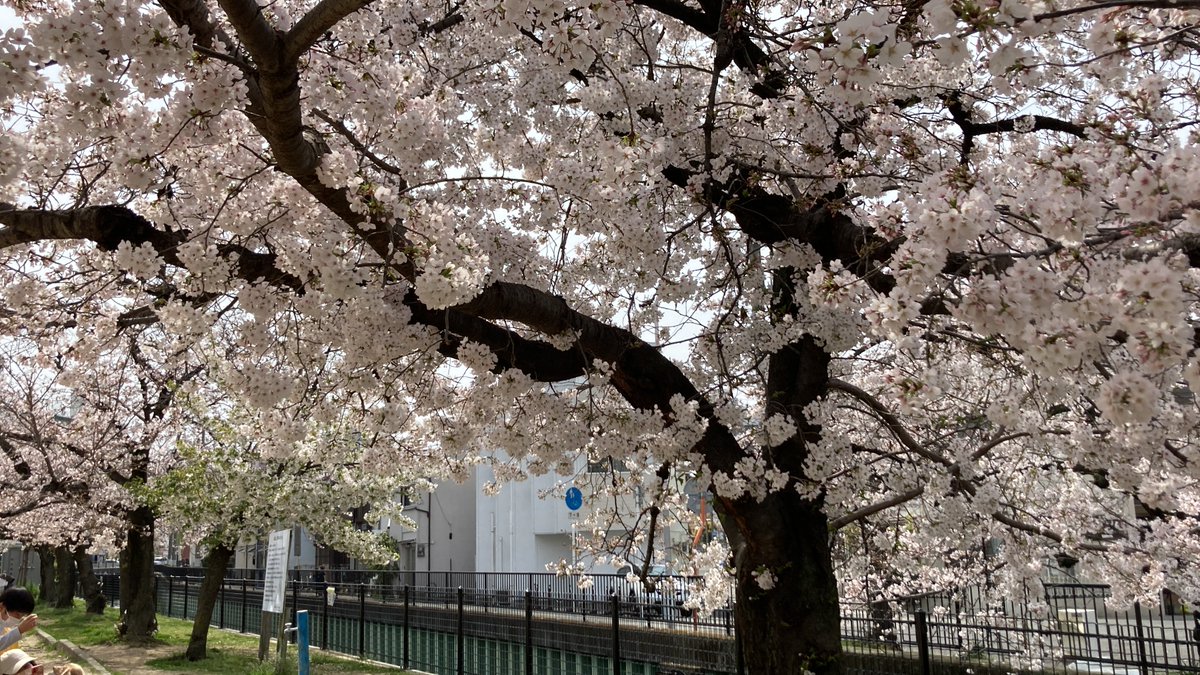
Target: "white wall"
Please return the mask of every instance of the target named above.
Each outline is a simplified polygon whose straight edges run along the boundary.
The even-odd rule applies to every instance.
[[[441,485],[433,492],[414,496],[413,503],[405,508],[405,514],[417,524],[417,530],[413,531],[398,525],[391,526],[390,534],[402,543],[402,555],[399,564],[400,569],[446,571],[475,571],[477,536],[475,505],[477,494],[476,486],[470,482],[460,484],[448,482]]]
[[[584,493],[583,507],[573,514],[560,495],[560,477],[552,475],[533,477],[521,482],[505,484],[497,496],[482,495],[482,486],[495,479],[491,466],[482,465],[477,468],[473,482],[479,492],[476,503],[476,571],[535,572],[545,571],[547,564],[565,560],[570,562],[578,559],[594,572],[615,572],[611,566],[591,565],[572,550],[573,524],[586,518],[592,506],[591,491],[583,479],[575,483]],[[538,496],[548,492],[552,495],[542,498]]]

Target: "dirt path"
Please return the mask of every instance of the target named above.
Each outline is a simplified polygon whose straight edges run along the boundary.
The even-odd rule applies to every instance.
[[[178,646],[164,645],[157,645],[149,647],[132,647],[124,645],[98,645],[88,647],[86,651],[90,654],[114,675],[190,675],[187,671],[167,670],[145,666],[147,661],[178,654],[180,650]]]
[[[39,638],[25,635],[16,646],[30,655],[40,664],[50,666],[67,663],[68,661],[67,657],[53,649]],[[50,668],[46,667],[46,672],[50,673]]]

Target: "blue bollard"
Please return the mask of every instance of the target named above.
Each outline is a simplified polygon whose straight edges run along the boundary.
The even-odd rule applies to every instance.
[[[310,640],[310,629],[309,614],[307,610],[301,610],[296,613],[297,627],[298,655],[298,675],[310,675],[310,656],[309,652]]]

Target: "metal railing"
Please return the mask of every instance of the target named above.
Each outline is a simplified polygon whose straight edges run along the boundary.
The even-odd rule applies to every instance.
[[[654,663],[657,672],[741,673],[732,613],[724,608],[704,618],[676,603],[685,596],[677,580],[650,591],[617,575],[596,575],[588,588],[580,588],[573,578],[540,573],[421,572],[417,573],[327,572],[325,581],[314,581],[304,570],[289,582],[289,612],[307,608],[313,618],[313,643],[326,649],[439,673],[526,673],[533,663],[535,672],[551,675],[561,672],[607,673],[616,655],[629,671]],[[1200,672],[1200,618],[1181,606],[1132,607],[1122,611],[1105,607],[1108,587],[1084,584],[1048,584],[1041,602],[1007,602],[986,612],[950,599],[925,599],[869,605],[842,605],[842,633],[848,673],[1059,673],[1102,672],[1117,675]],[[213,618],[214,625],[250,632],[259,631],[262,581],[237,572],[226,579]],[[193,574],[163,570],[158,589],[160,611],[173,617],[193,618],[200,579]],[[115,599],[119,586],[107,577],[104,591]],[[334,604],[326,604],[328,587],[334,589]]]
[[[730,615],[726,624],[701,623],[698,616],[643,596],[631,600],[615,594],[603,597],[594,588],[567,593],[528,589],[514,592],[489,580],[487,587],[401,586],[344,582],[309,582],[292,580],[288,587],[288,613],[308,609],[311,620],[313,646],[428,672],[468,675],[576,674],[603,675],[619,672],[634,675],[672,672],[669,663],[690,672],[737,673]],[[225,579],[211,620],[213,625],[248,632],[260,631],[262,583],[245,577]],[[158,610],[167,616],[194,618],[201,579],[190,575],[157,577]],[[104,588],[117,589],[117,584],[109,583]]]

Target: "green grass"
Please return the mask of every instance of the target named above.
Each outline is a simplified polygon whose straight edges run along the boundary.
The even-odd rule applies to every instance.
[[[187,661],[184,654],[192,629],[192,622],[158,615],[159,630],[154,643],[179,647],[177,654],[148,661],[146,667],[172,671],[184,671],[192,673],[245,673],[249,675],[273,675],[277,672],[274,660],[259,662],[257,657],[259,641],[258,636],[240,634],[215,628],[209,629],[207,659],[196,662]],[[87,615],[79,604],[74,610],[46,609],[38,611],[40,627],[55,638],[68,640],[81,647],[115,644],[119,643],[115,625],[118,613],[110,607],[103,616]],[[321,653],[314,651],[312,655],[312,673],[316,675],[350,673],[401,675],[403,671]],[[284,664],[283,673],[296,673],[296,652],[294,646],[289,646],[288,653],[290,663]]]
[[[117,635],[115,625],[117,614],[110,607],[103,616],[88,615],[83,611],[82,604],[77,602],[75,609],[62,609],[38,608],[39,626],[58,639],[65,639],[81,646],[108,644],[117,642]]]

